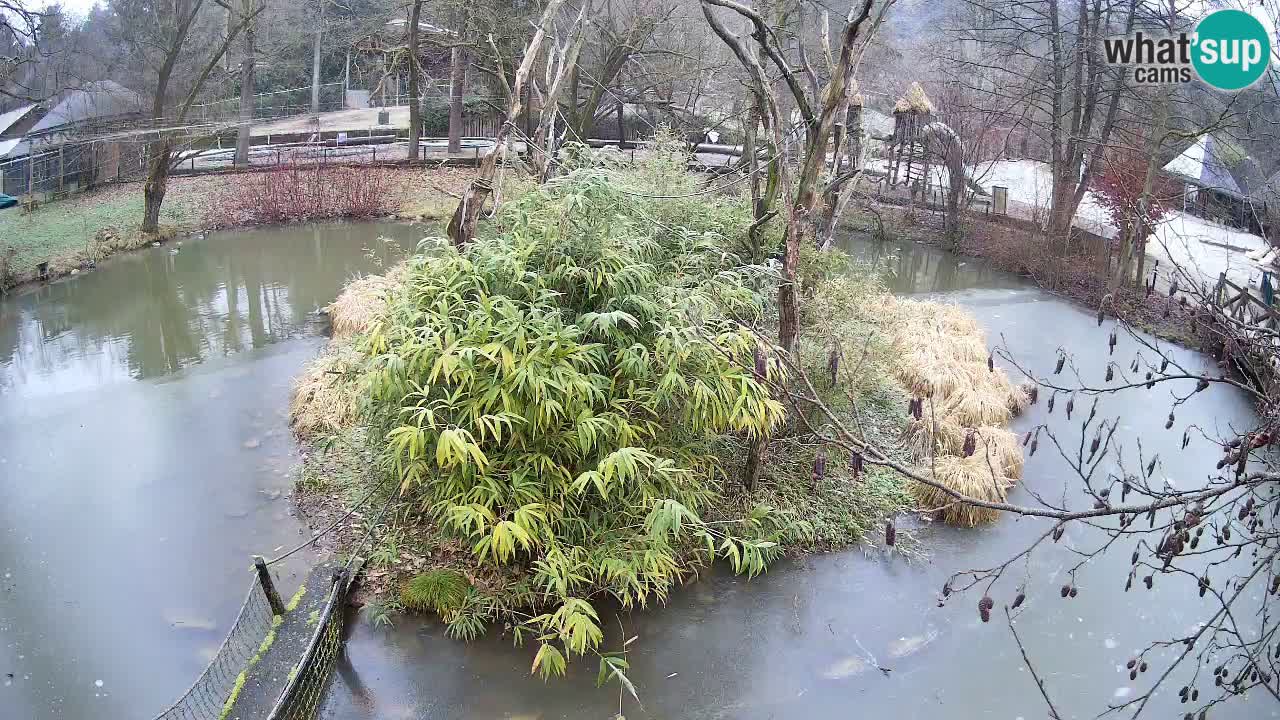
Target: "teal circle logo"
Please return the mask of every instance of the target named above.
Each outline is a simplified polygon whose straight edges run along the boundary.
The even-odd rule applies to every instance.
[[[1219,10],[1208,15],[1197,26],[1192,62],[1196,72],[1203,81],[1213,87],[1229,91],[1241,90],[1253,84],[1266,72],[1271,60],[1271,40],[1263,24],[1251,14],[1240,10]]]

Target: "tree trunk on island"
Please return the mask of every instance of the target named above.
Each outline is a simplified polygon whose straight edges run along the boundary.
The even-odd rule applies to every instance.
[[[167,182],[172,154],[169,137],[165,136],[158,141],[148,150],[148,176],[143,188],[144,200],[144,216],[140,231],[145,234],[155,234],[159,229],[159,219],[162,206],[167,190]]]
[[[503,157],[509,127],[521,113],[523,91],[536,60],[542,43],[563,0],[551,0],[545,9],[538,27],[525,49],[524,56],[515,74],[514,85],[504,88],[508,103],[506,117],[496,133],[492,150],[484,156],[477,176],[467,188],[447,228],[448,235],[456,247],[465,247],[474,237],[479,217],[487,198],[493,194],[497,166]],[[500,76],[505,87],[505,77]]]

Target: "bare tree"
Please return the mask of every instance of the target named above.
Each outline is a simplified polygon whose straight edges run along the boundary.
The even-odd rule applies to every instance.
[[[23,80],[27,70],[37,62],[41,55],[39,30],[42,14],[20,0],[0,0],[0,100],[10,99],[27,102],[35,99],[39,92]]]
[[[193,47],[192,34],[198,23],[206,18],[204,0],[177,0],[171,3],[154,4],[129,0],[120,0],[116,5],[121,25],[121,37],[153,70],[155,78],[151,94],[150,119],[160,131],[159,138],[148,146],[147,178],[144,184],[144,211],[140,231],[154,234],[159,228],[159,216],[166,192],[168,176],[173,164],[174,133],[179,131],[200,92],[238,35],[262,10],[261,5],[248,14],[238,13],[238,20],[228,27],[224,36],[217,40],[212,50],[203,52]],[[185,98],[175,107],[170,106],[170,95],[180,65],[199,68],[194,76],[180,79],[186,84]],[[223,0],[214,1],[228,12],[236,12]]]
[[[407,26],[408,32],[408,79],[409,109],[408,160],[413,161],[418,159],[421,128],[421,103],[419,85],[420,80],[419,45],[421,12],[423,0],[412,0]]]
[[[1025,123],[1035,131],[1042,145],[1047,147],[1052,178],[1051,200],[1045,227],[1055,250],[1066,250],[1075,213],[1099,165],[1099,160],[1110,140],[1125,83],[1124,71],[1107,66],[1099,51],[1103,37],[1132,31],[1138,0],[1083,0],[1073,3],[1051,0],[1016,2],[998,0],[962,0],[968,15],[953,28],[953,53],[946,59],[959,83],[982,83],[972,89],[998,98],[1009,124]]]
[[[778,165],[782,201],[786,212],[782,274],[779,287],[779,343],[788,354],[795,351],[799,330],[797,272],[801,243],[814,239],[817,215],[823,196],[820,182],[825,172],[834,127],[842,109],[847,110],[857,56],[856,47],[864,23],[870,15],[875,0],[865,0],[851,9],[844,26],[830,76],[815,103],[806,87],[806,76],[816,89],[808,64],[803,73],[792,67],[779,36],[762,16],[754,10],[730,0],[702,0],[704,15],[714,31],[731,50],[746,71],[756,100],[763,109],[762,120],[773,136],[775,148],[785,148],[786,140],[778,97],[758,55],[749,50],[744,40],[730,31],[712,9],[717,7],[732,11],[750,23],[752,41],[774,67],[799,116],[804,142],[799,171],[793,176],[785,162]]]
[[[539,102],[538,124],[532,138],[525,139],[532,144],[530,158],[540,182],[545,182],[550,176],[559,144],[558,139],[562,133],[557,132],[555,121],[560,114],[560,98],[567,84],[566,79],[576,68],[581,50],[586,40],[587,30],[586,18],[590,10],[590,2],[583,4],[578,15],[566,32],[567,37],[562,40],[557,38],[548,54],[542,83],[534,83]]]
[[[315,30],[313,40],[311,91],[311,112],[317,115],[320,111],[320,96],[321,74],[322,45],[324,30],[326,0],[317,0],[318,15],[315,21]]]
[[[636,60],[645,55],[664,53],[661,32],[668,28],[677,11],[677,4],[666,0],[646,0],[636,3],[620,4],[606,0],[594,9],[586,46],[579,61],[570,66],[567,82],[566,119],[572,135],[581,140],[589,138],[603,112],[617,109],[624,101],[625,92],[620,91],[625,70]]]
[[[465,88],[467,76],[466,72],[468,63],[466,48],[461,44],[454,44],[450,49],[449,93],[448,152],[454,154],[461,153],[461,142]],[[462,30],[466,23],[466,14],[462,12],[458,30]]]
[[[476,227],[485,202],[494,191],[494,184],[498,165],[503,159],[509,129],[521,113],[523,93],[539,54],[543,42],[552,25],[563,0],[550,0],[533,35],[525,46],[523,57],[515,73],[514,82],[508,85],[504,72],[497,75],[503,84],[504,95],[508,100],[506,116],[495,135],[493,149],[484,156],[477,176],[468,187],[447,228],[448,235],[455,245],[461,247],[469,243],[475,235]],[[494,47],[494,54],[498,56],[498,49]]]

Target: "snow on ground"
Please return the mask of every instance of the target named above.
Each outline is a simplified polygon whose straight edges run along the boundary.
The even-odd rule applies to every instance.
[[[1245,257],[1244,252],[1260,249],[1266,244],[1262,237],[1227,227],[1176,210],[1156,229],[1148,247],[1148,254],[1167,269],[1172,264],[1198,272],[1203,279],[1212,284],[1222,272],[1236,284],[1258,286],[1263,268]],[[1050,203],[1051,174],[1047,163],[1029,160],[987,162],[969,169],[971,175],[989,194],[993,185],[1009,188],[1009,199],[1031,218],[1043,218]],[[1117,233],[1107,210],[1099,205],[1093,192],[1086,192],[1078,209],[1074,226],[1113,239]]]
[[[1024,206],[1030,210],[1033,218],[1044,218],[1051,203],[1052,177],[1048,164],[1032,160],[1005,160],[971,166],[967,169],[971,176],[990,194],[994,185],[1008,188],[1010,200]],[[1109,238],[1115,237],[1116,230],[1110,222],[1110,216],[1106,209],[1098,204],[1092,192],[1086,191],[1079,206],[1074,224],[1081,229]]]
[[[1148,246],[1148,254],[1160,260],[1163,266],[1170,261],[1181,267],[1198,269],[1201,278],[1212,286],[1220,274],[1225,273],[1228,279],[1242,286],[1258,287],[1261,280],[1262,267],[1248,259],[1243,252],[1261,249],[1266,242],[1259,236],[1226,227],[1176,211],[1157,228]]]

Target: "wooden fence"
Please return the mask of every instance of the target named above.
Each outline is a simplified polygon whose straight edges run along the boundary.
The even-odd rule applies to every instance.
[[[1249,288],[1239,286],[1227,279],[1226,274],[1222,272],[1215,287],[1213,302],[1216,310],[1223,315],[1246,325],[1264,329],[1275,330],[1280,327],[1280,314],[1275,307],[1251,292]]]

